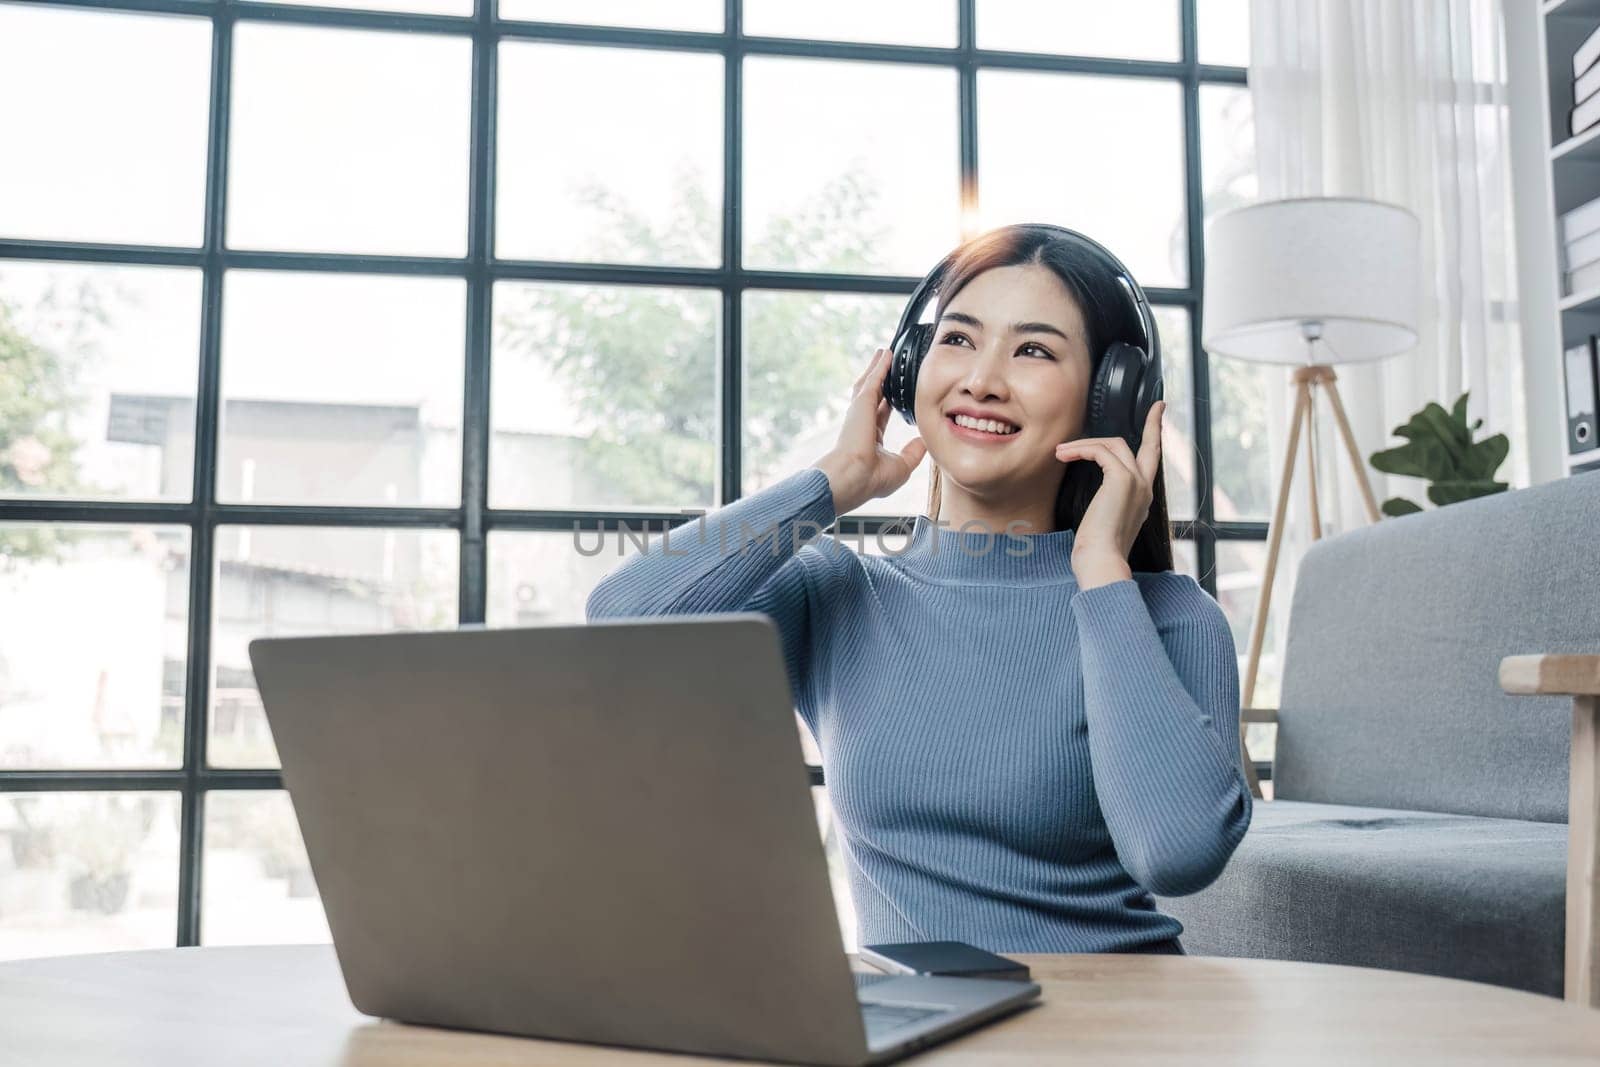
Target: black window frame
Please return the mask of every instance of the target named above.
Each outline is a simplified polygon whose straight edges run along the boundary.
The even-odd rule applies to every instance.
[[[183,761],[180,768],[139,770],[0,770],[0,792],[164,791],[181,794],[177,946],[200,944],[205,797],[214,790],[282,790],[279,770],[211,767],[207,763],[216,530],[220,524],[293,525],[453,530],[460,536],[459,623],[483,623],[487,598],[487,534],[494,530],[553,531],[672,527],[702,512],[497,509],[488,506],[492,287],[501,280],[652,284],[715,289],[721,294],[721,428],[719,506],[739,498],[741,485],[741,301],[748,289],[908,295],[919,277],[746,270],[742,265],[742,57],[771,55],[926,64],[956,69],[959,83],[959,150],[963,206],[970,211],[978,194],[976,73],[983,68],[1163,78],[1178,82],[1182,93],[1188,286],[1147,289],[1152,304],[1186,310],[1191,324],[1190,365],[1198,475],[1196,517],[1173,522],[1175,537],[1193,542],[1201,585],[1215,597],[1216,540],[1266,540],[1266,522],[1216,522],[1213,507],[1209,362],[1199,342],[1204,274],[1199,95],[1201,84],[1246,85],[1246,68],[1199,63],[1197,0],[1179,0],[1181,57],[1174,62],[979,50],[975,43],[976,0],[957,0],[958,44],[950,48],[743,37],[740,0],[724,0],[725,30],[712,33],[500,20],[495,0],[475,0],[471,16],[410,14],[227,0],[30,0],[41,6],[202,16],[212,22],[204,237],[199,248],[0,239],[0,259],[197,267],[203,276],[192,497],[186,502],[0,498],[0,521],[156,524],[186,527],[191,533]],[[216,498],[223,279],[234,268],[464,277],[468,285],[462,436],[462,500],[456,507],[311,506],[219,503]],[[463,258],[247,251],[224,245],[233,26],[256,21],[278,24],[460,35],[472,40],[468,249]],[[504,260],[492,256],[497,45],[506,39],[713,52],[724,56],[722,266],[707,268]],[[870,534],[899,520],[887,517],[840,517],[840,532]],[[821,768],[812,768],[812,782],[822,786]]]

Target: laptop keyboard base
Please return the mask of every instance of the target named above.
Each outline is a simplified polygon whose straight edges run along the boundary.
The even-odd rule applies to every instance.
[[[935,1016],[949,1014],[950,1008],[928,1008],[863,1000],[860,1004],[868,1042],[875,1044],[895,1031]],[[855,978],[858,995],[878,982],[889,980],[897,976],[855,972]]]

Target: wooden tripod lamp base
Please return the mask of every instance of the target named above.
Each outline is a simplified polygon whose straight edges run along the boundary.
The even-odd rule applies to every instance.
[[[1403,205],[1366,197],[1320,195],[1267,199],[1235,206],[1213,215],[1207,226],[1200,344],[1209,356],[1294,367],[1296,399],[1270,533],[1270,547],[1255,614],[1241,708],[1240,751],[1245,776],[1256,798],[1262,795],[1244,741],[1244,723],[1264,720],[1265,710],[1251,707],[1302,422],[1314,428],[1314,389],[1324,382],[1372,522],[1379,519],[1379,510],[1336,389],[1332,364],[1385,359],[1416,348],[1422,305],[1422,227],[1419,215]],[[1307,441],[1312,538],[1322,538],[1313,442]],[[1297,342],[1305,343],[1304,359],[1286,356]]]
[[[1376,524],[1381,515],[1361,456],[1356,446],[1336,384],[1336,375],[1332,365],[1306,364],[1294,369],[1295,400],[1273,517],[1270,526],[1268,553],[1253,621],[1247,670],[1242,697],[1242,708],[1251,709],[1281,541],[1286,509],[1295,468],[1302,425],[1307,429],[1306,447],[1310,526],[1313,540],[1322,538],[1313,433],[1311,429],[1315,415],[1315,389],[1324,384],[1339,433],[1355,471],[1369,520]],[[1240,755],[1245,776],[1254,797],[1262,797],[1258,777],[1244,741],[1245,721],[1240,724]]]

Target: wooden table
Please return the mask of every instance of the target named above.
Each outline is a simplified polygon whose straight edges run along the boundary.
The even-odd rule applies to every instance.
[[[1472,1063],[1600,1063],[1600,1011],[1533,994],[1469,982],[1354,967],[1207,957],[1081,954],[1020,956],[1044,990],[1040,1004],[906,1060],[917,1065],[1097,1064]],[[735,1061],[416,1027],[364,1017],[349,1002],[330,946],[174,949],[17,961],[0,964],[0,1064],[33,1067],[253,1067],[514,1067],[616,1063],[646,1067],[679,1067]]]

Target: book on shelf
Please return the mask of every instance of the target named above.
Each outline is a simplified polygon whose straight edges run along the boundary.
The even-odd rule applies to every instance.
[[[1600,288],[1600,260],[1564,272],[1566,287],[1566,295],[1570,296],[1588,292]]]
[[[1596,337],[1590,334],[1582,343],[1565,348],[1565,374],[1568,439],[1569,453],[1580,453],[1596,448],[1597,417],[1600,413],[1600,396],[1597,392],[1597,376],[1600,372],[1596,359]]]
[[[1594,96],[1572,107],[1568,113],[1568,125],[1570,134],[1575,136],[1590,128],[1600,121],[1600,96]]]
[[[1599,62],[1574,80],[1574,103],[1582,103],[1594,94],[1596,90],[1600,88],[1600,62]]]
[[[1571,244],[1581,237],[1600,230],[1600,196],[1560,215],[1561,238],[1564,244]]]
[[[1562,249],[1564,262],[1563,269],[1571,271],[1600,259],[1600,231],[1595,231],[1568,242],[1563,242]]]
[[[1584,40],[1573,55],[1572,66],[1574,79],[1582,75],[1600,59],[1600,26],[1597,26]]]

